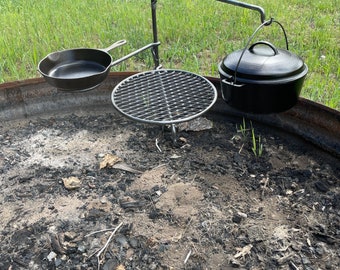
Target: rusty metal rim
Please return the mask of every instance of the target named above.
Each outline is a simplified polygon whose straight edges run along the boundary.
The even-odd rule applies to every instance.
[[[113,87],[124,79],[137,73],[138,72],[111,72],[103,84],[98,88],[90,92],[78,93],[64,93],[47,84],[43,78],[36,78],[0,84],[0,119],[1,123],[8,121],[33,117],[38,115],[50,113],[58,111],[66,112],[87,107],[97,107],[113,109],[110,97]],[[335,110],[325,106],[300,97],[298,103],[291,109],[282,113],[265,115],[251,114],[238,111],[226,105],[220,95],[220,79],[213,77],[206,77],[218,90],[219,96],[215,105],[211,108],[209,112],[252,120],[262,123],[269,126],[278,128],[296,135],[315,145],[337,157],[340,157],[340,111]]]

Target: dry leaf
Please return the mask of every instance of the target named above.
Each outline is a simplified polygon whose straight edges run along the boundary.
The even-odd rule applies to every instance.
[[[120,264],[120,265],[117,266],[116,270],[125,270],[125,267],[124,266]]]
[[[76,177],[69,177],[67,178],[62,178],[62,180],[66,189],[71,190],[79,188],[81,185],[81,181]]]
[[[102,169],[106,167],[111,167],[115,164],[122,161],[123,160],[119,157],[112,154],[106,154],[100,163],[100,169]]]
[[[238,253],[234,255],[234,258],[238,258],[242,256],[243,257],[248,254],[249,254],[253,246],[254,245],[251,244],[247,245],[242,248],[237,248],[237,251],[239,251]]]

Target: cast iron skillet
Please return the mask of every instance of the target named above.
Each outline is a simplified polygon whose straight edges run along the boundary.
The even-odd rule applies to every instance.
[[[112,58],[108,51],[120,46],[126,44],[126,40],[121,40],[104,49],[97,49],[81,48],[59,51],[48,54],[45,58],[41,60],[38,66],[38,70],[51,85],[64,90],[85,90],[90,89],[100,84],[107,76],[112,62]]]
[[[38,65],[38,70],[49,84],[61,90],[68,91],[85,91],[94,89],[102,83],[108,76],[111,67],[149,48],[158,46],[161,42],[151,43],[119,59],[114,61],[108,51],[112,49],[120,46],[126,43],[125,39],[116,42],[109,47],[104,49],[94,49],[82,48],[59,51],[51,53],[41,60]]]

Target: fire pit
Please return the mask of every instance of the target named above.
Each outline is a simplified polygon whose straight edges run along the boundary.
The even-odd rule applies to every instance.
[[[0,209],[0,269],[195,269],[338,269],[340,265],[339,241],[340,237],[340,120],[339,112],[300,98],[297,105],[284,113],[261,115],[240,112],[229,107],[217,93],[221,92],[220,79],[203,77],[186,71],[160,69],[155,14],[155,0],[151,1],[154,40],[151,45],[156,69],[138,74],[129,72],[105,74],[105,80],[93,84],[97,88],[76,85],[76,89],[61,87],[64,91],[60,91],[40,78],[0,85],[0,170],[1,174]],[[178,142],[174,145],[168,137]]]
[[[196,119],[213,123],[207,128],[192,128],[191,121],[179,124],[177,134],[179,143],[175,146],[168,138],[172,134],[157,125],[131,120],[115,110],[109,98],[114,88],[135,73],[110,73],[107,80],[95,91],[80,93],[59,92],[40,78],[0,85],[0,135],[1,193],[0,225],[1,229],[0,269],[227,269],[231,267],[273,269],[281,268],[300,269],[336,269],[340,266],[339,253],[340,196],[339,189],[339,113],[301,98],[297,105],[285,113],[261,116],[241,113],[232,109],[219,96],[210,110]],[[263,146],[263,155],[254,155],[250,137],[242,138],[243,117],[247,128],[254,127],[256,138],[260,135]],[[220,91],[219,78],[206,78]]]

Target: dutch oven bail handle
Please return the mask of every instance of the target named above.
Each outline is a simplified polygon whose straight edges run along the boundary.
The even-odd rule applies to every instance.
[[[218,1],[228,3],[233,5],[242,7],[257,11],[259,12],[261,16],[261,20],[262,24],[257,28],[248,40],[241,54],[235,69],[234,76],[234,84],[236,84],[236,76],[238,68],[242,58],[250,43],[253,39],[257,32],[265,26],[269,26],[273,23],[277,23],[279,25],[283,32],[285,38],[286,48],[288,50],[289,50],[287,34],[282,24],[274,19],[275,18],[270,18],[269,20],[265,20],[265,13],[263,8],[259,6],[249,4],[233,0],[216,0]],[[276,48],[271,43],[262,41],[254,44],[250,47],[250,51],[251,50],[258,44],[264,44],[272,48],[275,54],[279,53],[278,52]]]
[[[286,33],[286,32],[282,24],[272,18],[268,21],[266,21],[259,26],[254,32],[248,40],[241,54],[235,69],[234,76],[234,82],[236,85],[236,80],[237,80],[236,76],[238,68],[240,64],[242,58],[250,43],[251,42],[258,31],[265,26],[271,25],[273,23],[277,23],[280,27],[282,30],[284,34],[286,44],[286,48],[287,50],[289,49],[287,36]],[[260,42],[255,43],[250,46],[249,50],[252,50],[255,46],[259,44],[263,44],[268,46],[273,49],[275,55],[278,54],[278,51],[276,47],[269,42],[264,41],[260,41]]]

